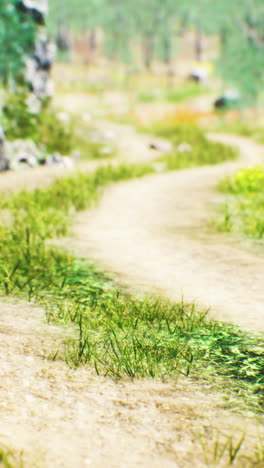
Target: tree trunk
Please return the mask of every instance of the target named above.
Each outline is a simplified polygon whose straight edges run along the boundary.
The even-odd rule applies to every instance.
[[[143,59],[146,69],[150,70],[154,57],[155,40],[153,35],[146,35],[143,42]]]
[[[201,31],[200,28],[197,28],[196,32],[195,45],[195,57],[197,61],[201,62],[203,58],[204,46],[203,40],[203,36]]]
[[[0,171],[2,171],[8,169],[8,163],[5,152],[5,140],[4,133],[1,127],[0,128]]]

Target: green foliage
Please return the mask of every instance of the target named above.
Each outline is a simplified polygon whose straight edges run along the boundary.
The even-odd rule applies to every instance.
[[[227,123],[220,120],[214,128],[213,126],[213,130],[221,133],[226,133],[237,134],[243,136],[252,138],[260,143],[264,142],[264,128],[260,126],[255,126],[248,118],[246,121],[242,120],[239,120]]]
[[[69,365],[74,367],[84,364],[92,365],[98,374],[108,375],[116,379],[125,375],[131,378],[142,377],[162,377],[181,373],[187,376],[191,370],[211,379],[228,379],[229,385],[233,385],[240,397],[244,396],[249,406],[262,412],[263,402],[260,391],[263,385],[264,374],[263,343],[258,336],[248,336],[237,328],[209,320],[205,311],[199,311],[193,304],[173,303],[165,300],[133,297],[116,286],[113,281],[86,261],[75,258],[57,248],[47,246],[46,241],[52,237],[65,235],[68,231],[74,211],[82,210],[94,203],[103,187],[112,182],[140,176],[152,170],[147,166],[121,166],[98,169],[94,174],[79,174],[58,180],[46,189],[24,192],[2,199],[1,206],[12,213],[12,223],[7,227],[0,227],[0,281],[2,292],[6,294],[26,295],[28,299],[45,304],[49,322],[75,324],[76,336],[64,342],[64,356]],[[50,356],[56,358],[60,350]]]
[[[241,194],[249,195],[251,193],[258,193],[264,191],[264,169],[261,167],[250,167],[241,169],[232,177],[227,177],[220,183],[219,188],[224,191],[238,195]]]
[[[205,462],[208,466],[216,466],[221,462],[226,461],[226,466],[233,464],[235,460],[239,458],[242,447],[245,439],[245,434],[242,434],[239,438],[231,436],[228,437],[223,435],[218,432],[216,438],[213,442],[212,447],[208,448],[208,437],[200,437],[200,442],[204,456]],[[235,443],[234,439],[238,439]]]
[[[61,21],[67,24],[69,28],[79,32],[99,27],[104,30],[105,44],[109,56],[127,62],[133,60],[133,47],[136,40],[141,46],[143,63],[149,68],[156,57],[169,65],[174,55],[175,45],[178,41],[177,34],[183,27],[195,30],[205,34],[218,35],[221,47],[218,70],[227,85],[238,88],[241,93],[241,105],[254,104],[263,88],[264,44],[263,36],[264,18],[264,8],[262,0],[223,0],[219,3],[212,0],[187,0],[183,2],[178,0],[151,0],[147,2],[143,0],[125,0],[121,1],[109,0],[93,0],[88,3],[84,0],[68,0],[67,4],[59,0],[53,0],[51,4],[52,12],[50,18],[52,29],[56,29],[55,23]]]
[[[212,440],[208,440],[208,432],[204,430],[204,433],[199,435],[199,440],[206,465],[211,466],[219,466],[224,467],[234,465],[238,467],[242,466],[246,468],[262,467],[264,460],[264,450],[263,441],[259,433],[259,440],[253,447],[250,443],[250,449],[244,445],[250,439],[252,435],[241,431],[230,435],[224,430],[214,430],[212,436]]]
[[[155,88],[152,90],[141,90],[137,95],[137,100],[140,102],[152,102],[159,101],[178,102],[182,102],[200,95],[205,93],[207,91],[198,84],[182,84],[177,87],[170,87],[166,86],[166,88]]]
[[[1,0],[0,11],[0,42],[1,46],[0,51],[0,81],[6,84],[11,80],[22,80],[22,72],[25,54],[33,51],[36,31],[36,27],[32,20],[26,15],[17,11],[16,8],[17,0]]]
[[[73,126],[69,123],[61,122],[56,113],[52,112],[52,109],[47,108],[46,110],[44,109],[39,115],[39,120],[38,124],[36,128],[36,139],[33,140],[39,144],[43,145],[48,153],[57,152],[64,155],[67,155],[71,153],[75,147],[74,142],[74,130]]]
[[[21,139],[22,138],[26,139],[31,138],[35,140],[37,137],[37,130],[39,117],[37,113],[31,113],[28,108],[27,101],[28,96],[26,92],[22,90],[14,94],[8,94],[5,99],[5,107],[4,105],[2,120],[3,118],[3,124],[6,136],[9,140]]]
[[[170,170],[220,163],[229,160],[235,159],[237,155],[236,151],[230,147],[216,142],[212,142],[207,139],[202,131],[197,127],[193,125],[183,125],[167,124],[166,122],[156,125],[153,129],[154,133],[169,140],[173,145],[173,151],[161,157],[160,160],[166,163],[169,170]],[[182,144],[186,147],[181,147]]]
[[[24,464],[22,458],[22,453],[18,456],[12,451],[6,447],[1,444],[0,445],[0,467],[3,468],[23,468]]]
[[[28,94],[22,90],[14,94],[9,94],[6,98],[3,113],[3,125],[6,136],[9,140],[22,139],[31,139],[39,146],[43,146],[48,153],[57,152],[63,154],[67,154],[71,153],[74,147],[74,130],[72,125],[60,121],[55,112],[51,109],[47,103],[40,112],[31,112],[27,102],[28,98]]]
[[[166,99],[170,102],[181,102],[198,96],[206,93],[206,89],[205,89],[198,84],[184,84],[186,85],[181,84],[178,88],[173,88],[168,90],[166,94]]]
[[[234,232],[238,234],[243,234],[248,237],[258,239],[264,239],[264,169],[259,166],[240,170],[235,176],[226,178],[219,184],[219,189],[229,194],[229,198],[221,207],[221,216],[217,223],[218,228],[223,231],[230,232]]]

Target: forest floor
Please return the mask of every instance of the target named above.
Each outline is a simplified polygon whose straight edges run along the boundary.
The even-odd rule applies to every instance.
[[[86,369],[70,370],[63,361],[50,362],[47,358],[71,330],[47,325],[43,309],[25,302],[2,300],[0,311],[0,331],[2,347],[0,358],[0,416],[1,422],[0,441],[18,450],[25,450],[25,467],[56,468],[84,467],[135,468],[169,467],[178,468],[217,466],[228,467],[226,453],[219,462],[213,455],[218,438],[224,443],[231,436],[237,444],[243,432],[247,434],[242,450],[245,456],[253,454],[263,432],[263,418],[237,410],[229,394],[215,391],[208,382],[181,378],[163,383],[153,380],[115,382],[95,376],[93,371]],[[263,148],[244,138],[223,135],[217,139],[239,146],[241,154],[240,162],[153,175],[139,180],[116,184],[108,189],[96,208],[80,214],[76,219],[75,238],[64,242],[70,248],[74,248],[77,254],[95,260],[107,270],[116,274],[120,282],[136,290],[163,295],[175,299],[195,300],[199,304],[211,307],[211,313],[216,319],[231,321],[248,329],[264,330],[262,275],[264,270],[263,259],[256,247],[242,243],[230,237],[210,232],[208,225],[214,206],[220,196],[215,190],[216,181],[240,166],[255,163],[262,157]],[[112,129],[121,152],[128,161],[148,160],[158,154],[148,148],[152,138],[135,132],[131,127],[115,124],[99,123],[106,129]],[[14,188],[21,186],[29,188],[22,173],[14,175]],[[49,183],[51,179],[58,176],[57,170],[50,169],[40,183]],[[240,460],[237,468],[254,466]]]

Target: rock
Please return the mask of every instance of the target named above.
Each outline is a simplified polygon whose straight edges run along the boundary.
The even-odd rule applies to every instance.
[[[9,169],[13,170],[17,170],[25,166],[33,168],[38,166],[38,162],[35,156],[31,155],[27,153],[22,153],[17,157],[12,158],[9,162]]]
[[[2,128],[0,126],[0,171],[4,171],[8,169],[9,165],[8,164],[8,160],[6,156],[5,142],[5,138],[4,133]]]
[[[64,156],[61,163],[64,168],[69,169],[73,169],[75,167],[75,163],[74,159],[68,156]]]
[[[84,114],[83,114],[82,118],[85,123],[91,123],[92,121],[92,116],[90,114],[86,113]]]
[[[102,148],[100,152],[102,156],[103,155],[106,156],[110,156],[113,152],[112,148],[106,146]]]
[[[227,89],[223,94],[223,95],[216,99],[214,103],[214,107],[217,109],[222,109],[235,107],[239,106],[241,99],[240,93],[235,89]]]
[[[17,170],[24,166],[30,167],[34,167],[38,166],[38,160],[40,156],[40,152],[35,143],[31,140],[17,140],[10,142],[6,142],[6,156],[8,161],[8,165],[11,170]]]
[[[113,131],[109,129],[110,130],[105,130],[103,134],[103,137],[107,140],[114,140],[116,136],[115,132],[113,132]]]
[[[165,152],[171,151],[172,150],[172,146],[170,142],[162,141],[160,142],[152,142],[149,144],[149,148],[155,150]]]
[[[167,167],[166,163],[162,162],[154,162],[152,165],[152,166],[156,173],[161,173],[165,171]]]
[[[66,123],[70,123],[71,119],[70,115],[68,114],[70,113],[64,112],[59,112],[58,114],[57,112],[57,117],[61,122]]]
[[[39,113],[41,110],[41,103],[39,99],[32,93],[30,93],[26,101],[26,104],[29,112],[34,115],[35,114],[39,114]]]
[[[188,152],[192,151],[192,146],[188,143],[182,142],[184,143],[179,144],[177,148],[177,151],[180,152]]]

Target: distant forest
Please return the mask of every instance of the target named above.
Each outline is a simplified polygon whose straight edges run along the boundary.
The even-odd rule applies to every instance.
[[[103,30],[105,52],[107,56],[129,63],[133,62],[133,55],[131,51],[131,45],[136,39],[142,48],[145,65],[149,68],[153,60],[157,58],[169,64],[175,56],[175,46],[177,46],[177,38],[187,30],[197,31],[197,52],[199,56],[199,39],[204,34],[218,36],[220,45],[220,57],[217,64],[219,72],[227,82],[239,88],[246,101],[251,103],[256,100],[264,85],[264,0],[222,0],[218,2],[214,0],[156,0],[79,0],[52,0],[50,4],[49,29],[54,36],[62,31],[81,34],[90,32],[92,41],[94,29],[99,27]]]

